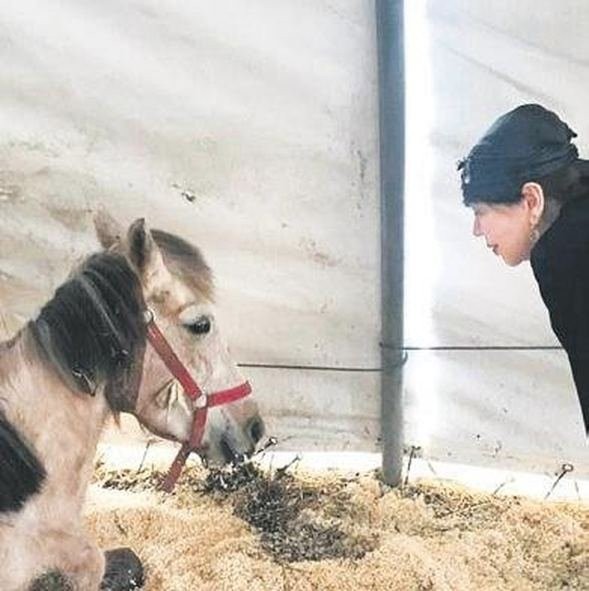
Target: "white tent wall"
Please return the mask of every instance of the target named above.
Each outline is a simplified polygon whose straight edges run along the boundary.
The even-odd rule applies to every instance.
[[[296,446],[373,449],[378,435],[379,373],[337,370],[379,368],[379,299],[378,162],[375,16],[372,2],[281,2],[258,0],[97,2],[74,0],[47,3],[21,0],[0,6],[0,128],[0,255],[2,315],[10,330],[32,315],[66,276],[73,262],[96,247],[90,212],[100,203],[125,222],[144,216],[148,223],[186,237],[201,247],[216,275],[221,322],[236,359],[242,363],[335,368],[331,371],[251,368],[246,370],[269,422],[269,432]]]
[[[519,350],[526,347],[558,346],[528,263],[512,270],[490,253],[482,239],[472,238],[472,212],[462,206],[456,164],[497,116],[522,103],[538,102],[558,112],[580,134],[577,143],[581,153],[589,157],[589,117],[586,111],[589,47],[585,34],[589,23],[589,6],[583,1],[504,1],[420,0],[406,2],[408,69],[408,160],[406,206],[407,210],[406,345],[420,350],[411,351],[406,368],[406,444],[420,446],[430,458],[553,473],[566,461],[574,465],[577,475],[589,475],[589,455],[579,405],[565,354],[558,350]]]
[[[101,203],[123,221],[145,216],[149,223],[184,236],[200,246],[216,274],[220,319],[237,361],[254,366],[246,368],[270,427],[283,449],[378,450],[379,421],[380,241],[379,233],[377,80],[374,2],[357,0],[283,1],[258,0],[94,2],[90,0],[64,0],[52,3],[21,0],[0,6],[0,305],[7,332],[19,326],[47,299],[75,261],[97,247],[91,226],[91,211]],[[589,10],[580,2],[562,2],[554,15],[554,2],[472,2],[411,0],[406,10],[422,35],[407,37],[422,52],[427,77],[412,79],[413,89],[424,83],[428,101],[410,95],[408,108],[421,117],[409,119],[410,161],[407,198],[407,345],[418,347],[555,344],[528,268],[507,271],[470,237],[470,216],[460,204],[455,162],[496,115],[522,101],[540,101],[560,111],[583,138],[589,137],[589,120],[581,109],[585,77],[583,23],[589,24]],[[563,353],[547,351],[422,351],[411,351],[406,368],[406,441],[431,458],[549,471],[569,460],[580,474],[589,474],[589,461],[575,396]]]

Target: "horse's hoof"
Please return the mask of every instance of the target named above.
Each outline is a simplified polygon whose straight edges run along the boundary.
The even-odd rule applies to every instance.
[[[130,548],[118,548],[113,550],[105,551],[105,572],[100,589],[104,591],[131,591],[140,588],[143,584],[144,577],[142,564],[136,554]]]

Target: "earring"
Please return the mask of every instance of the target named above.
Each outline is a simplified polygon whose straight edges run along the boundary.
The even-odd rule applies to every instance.
[[[536,244],[540,237],[540,232],[538,228],[538,223],[536,223],[531,227],[529,236],[530,242],[532,247]]]

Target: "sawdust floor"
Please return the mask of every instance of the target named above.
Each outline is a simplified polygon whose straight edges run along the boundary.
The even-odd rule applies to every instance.
[[[87,513],[87,524],[103,548],[130,546],[140,555],[146,568],[146,591],[235,591],[386,590],[415,591],[589,590],[589,505],[546,503],[526,499],[479,494],[451,485],[424,482],[395,491],[381,484],[374,475],[347,478],[335,475],[321,477],[298,474],[260,474],[234,481],[222,476],[214,480],[201,468],[192,468],[185,473],[173,497],[153,490],[158,477],[155,473],[108,472],[99,468]]]

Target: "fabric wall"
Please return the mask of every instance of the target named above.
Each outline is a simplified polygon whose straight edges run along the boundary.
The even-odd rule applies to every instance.
[[[342,371],[378,368],[379,294],[378,154],[374,7],[371,2],[241,0],[117,1],[69,0],[47,3],[21,0],[0,6],[0,211],[0,300],[3,318],[10,330],[31,316],[64,278],[74,261],[96,248],[90,212],[101,203],[125,223],[143,215],[149,223],[188,238],[201,247],[216,275],[220,320],[238,362],[253,364],[333,368],[326,370],[246,368],[271,425],[269,431],[295,446],[373,448],[378,434],[378,372]]]
[[[409,155],[407,198],[407,345],[435,349],[411,351],[407,367],[407,441],[422,447],[430,457],[551,472],[558,469],[564,461],[574,464],[578,473],[589,474],[589,454],[577,398],[564,352],[532,349],[536,347],[557,346],[528,263],[510,269],[487,249],[484,240],[472,237],[472,213],[462,206],[456,164],[497,116],[522,103],[538,102],[558,112],[579,133],[578,148],[587,157],[589,150],[589,118],[585,111],[589,48],[585,33],[589,20],[589,6],[584,2],[567,0],[558,4],[548,1],[494,2],[450,0],[407,3]]]
[[[221,0],[115,1],[67,0],[50,3],[23,0],[1,3],[0,18],[0,302],[6,333],[19,326],[52,294],[76,260],[97,248],[90,213],[101,203],[125,223],[144,216],[148,223],[187,237],[202,248],[217,278],[219,315],[235,356],[245,367],[280,449],[378,450],[379,427],[380,238],[379,233],[377,79],[374,4],[368,0]],[[528,268],[507,271],[470,237],[470,214],[461,207],[454,164],[493,117],[520,101],[538,100],[560,110],[584,140],[589,123],[582,110],[587,42],[581,34],[589,13],[582,2],[562,2],[556,15],[553,2],[415,1],[408,2],[408,41],[416,45],[408,63],[412,88],[425,89],[410,97],[409,104],[420,116],[409,121],[410,163],[407,192],[407,342],[414,347],[554,344]],[[406,444],[421,446],[426,457],[550,471],[566,459],[589,474],[589,461],[566,362],[560,352],[412,350],[406,369]]]

